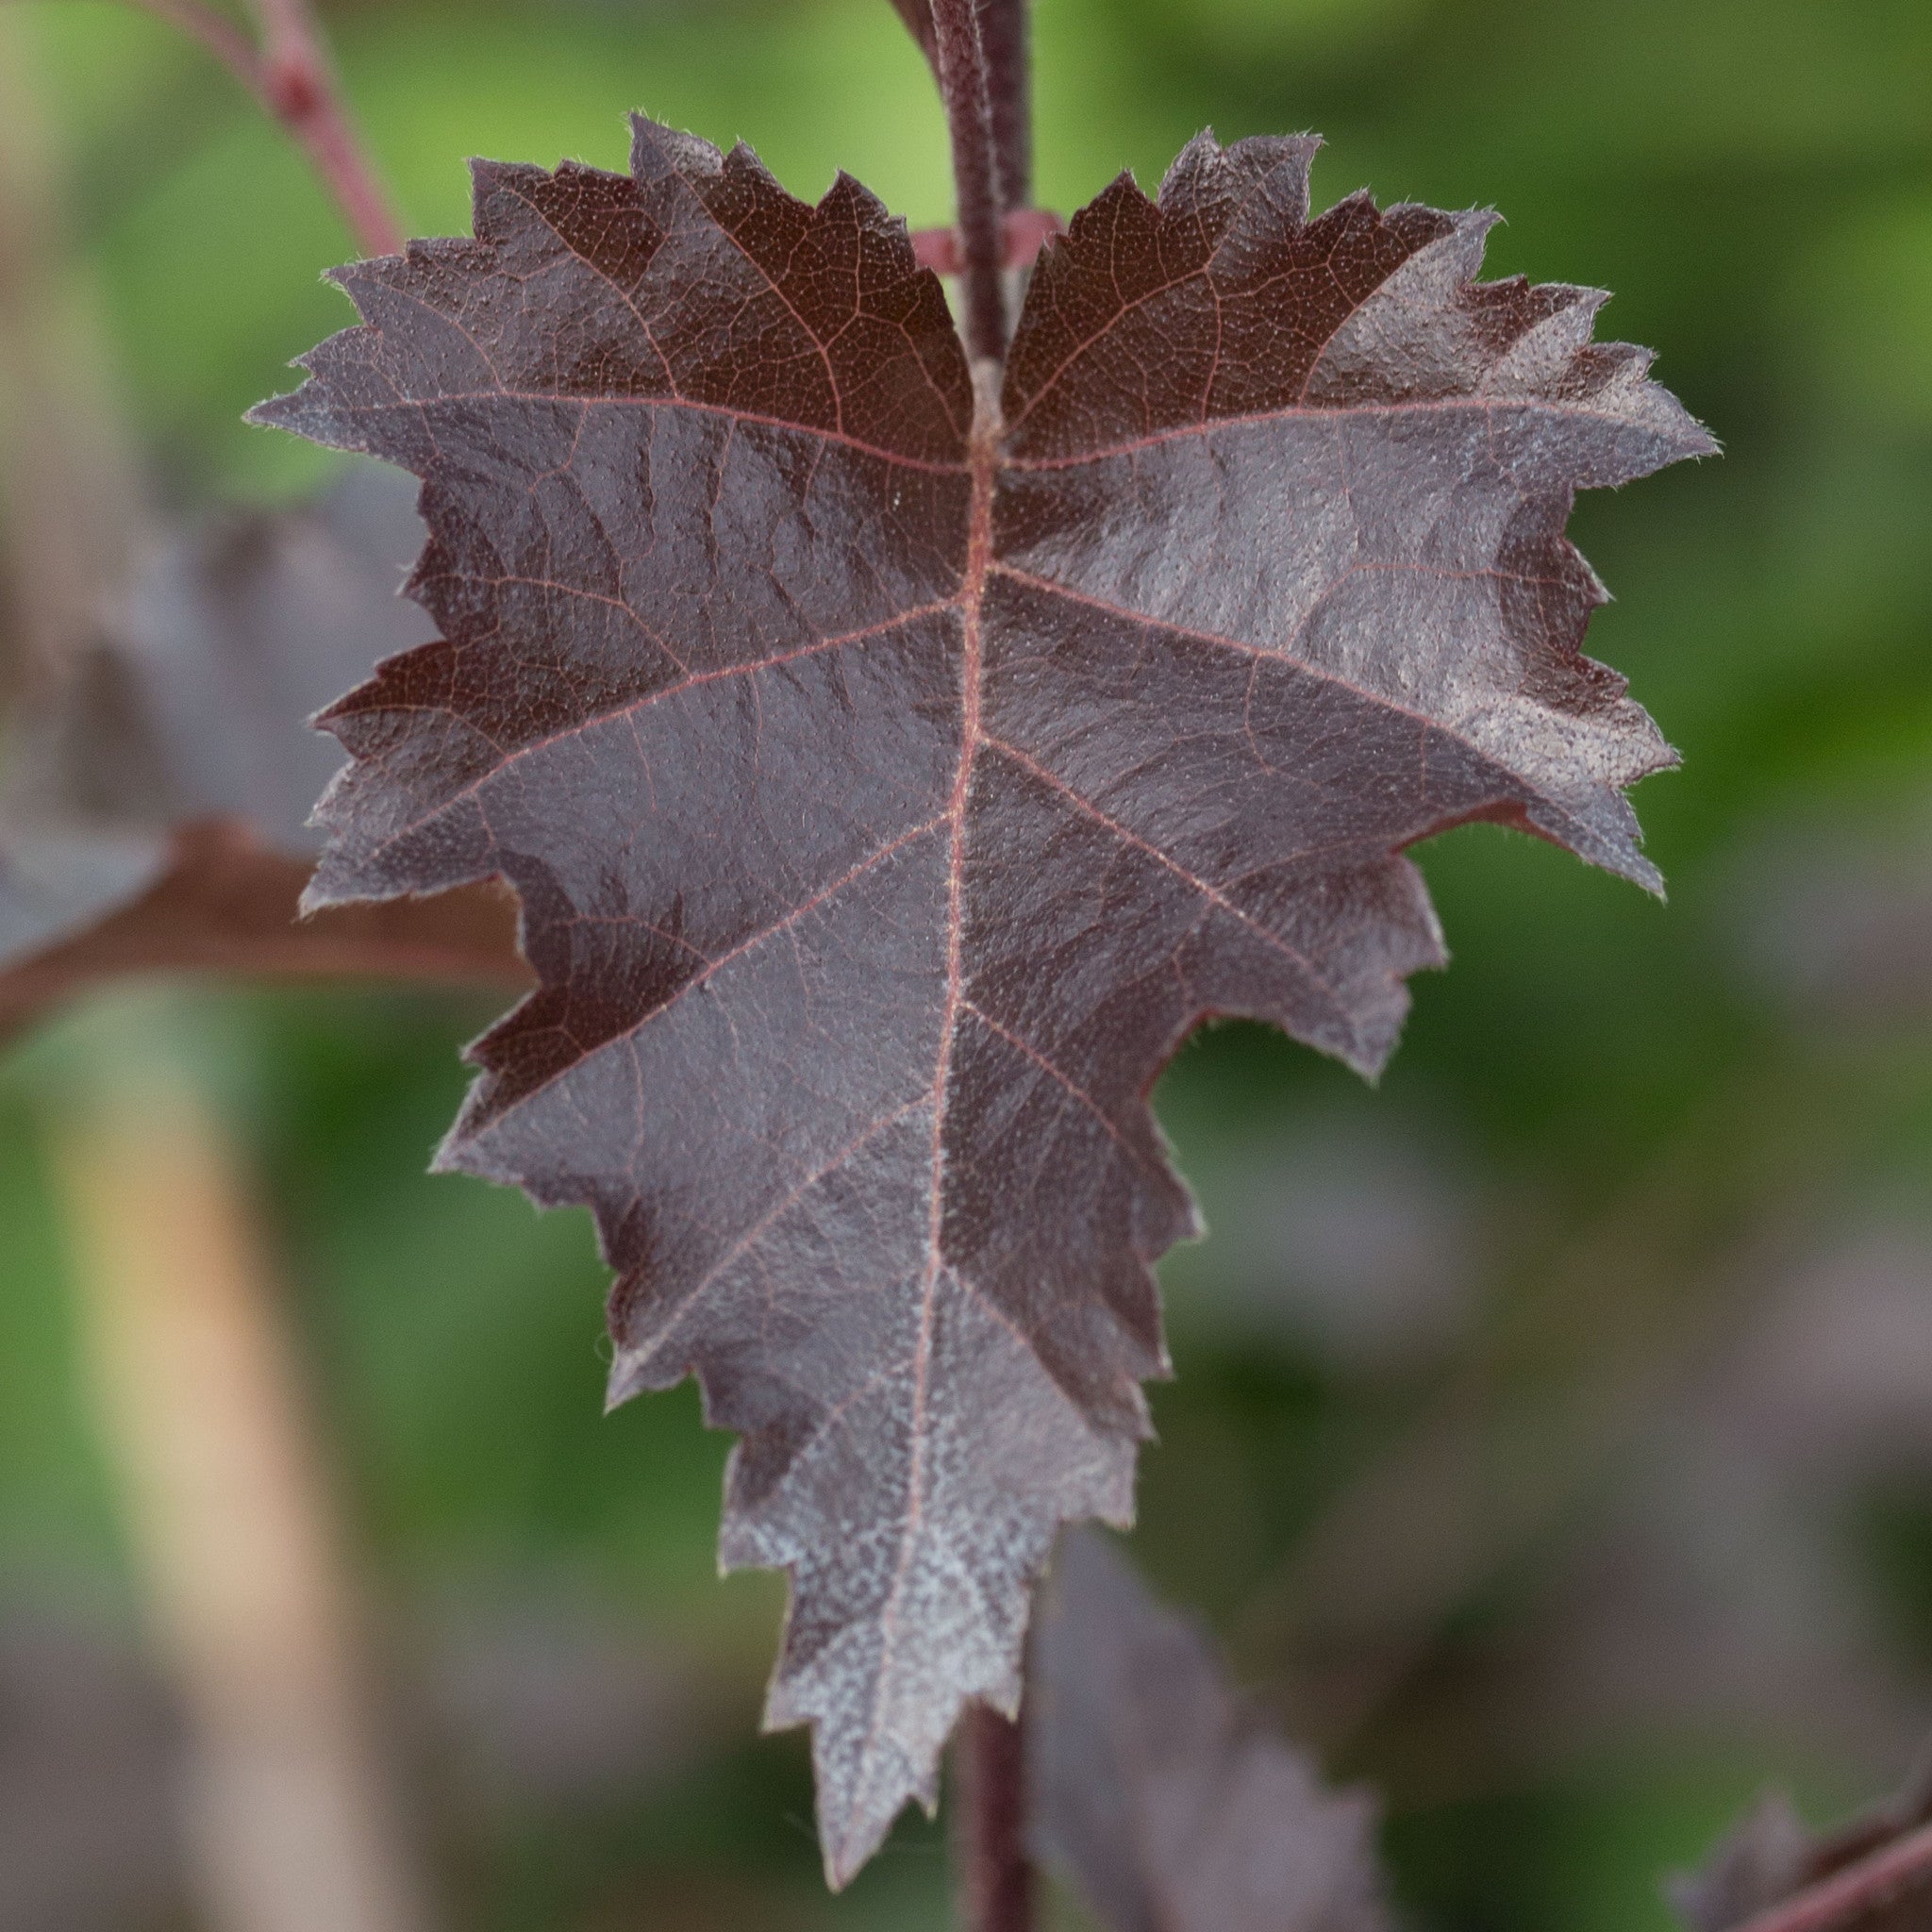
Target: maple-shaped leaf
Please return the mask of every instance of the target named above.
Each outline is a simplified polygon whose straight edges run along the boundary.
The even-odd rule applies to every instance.
[[[1166,1370],[1152,1261],[1196,1224],[1146,1105],[1156,1072],[1204,1014],[1250,1014],[1370,1070],[1396,1037],[1407,973],[1442,958],[1435,919],[1405,845],[1472,818],[1526,825],[1647,883],[1623,787],[1671,756],[1619,679],[1576,654],[1599,586],[1561,533],[1574,487],[1616,483],[1711,445],[1629,349],[1591,345],[1591,293],[1472,282],[1488,218],[1351,201],[1307,220],[1307,140],[1191,143],[1153,204],[1124,176],[1041,257],[1003,376],[973,377],[936,279],[876,199],[842,175],[815,207],[790,197],[758,162],[638,119],[630,175],[477,163],[475,233],[337,272],[364,320],[307,358],[311,379],[257,418],[415,470],[431,537],[409,587],[441,629],[325,714],[354,759],[320,809],[332,834],[310,897],[323,905],[504,877],[517,890],[540,990],[472,1049],[482,1072],[440,1160],[592,1209],[614,1268],[612,1400],[699,1374],[711,1422],[743,1433],[728,1473],[723,1560],[789,1569],[792,1601],[767,1720],[813,1723],[822,1837],[835,1884],[858,1869],[908,1794],[932,1803],[938,1754],[965,1698],[1013,1708],[1029,1587],[1063,1518],[1128,1519],[1144,1378]]]
[[[1391,1922],[1374,1852],[1374,1805],[1364,1793],[1324,1790],[1313,1765],[1229,1690],[1209,1642],[1191,1622],[1160,1608],[1123,1557],[1091,1529],[1064,1539],[1043,1594],[1033,1642],[1028,1717],[1030,1806],[1040,1852],[1074,1874],[1089,1905],[1110,1932],[1389,1932]]]
[[[1762,1922],[1779,1924],[1779,1932],[1922,1932],[1932,1921],[1932,1758],[1927,1758],[1897,1795],[1833,1831],[1815,1834],[1803,1823],[1785,1793],[1769,1791],[1716,1846],[1699,1872],[1674,1879],[1668,1888],[1673,1904],[1691,1932],[1750,1932]]]
[[[427,634],[423,614],[394,595],[422,534],[406,484],[373,467],[349,477],[313,507],[222,515],[158,544],[58,687],[38,696],[12,724],[0,820],[0,1039],[97,980],[162,970],[528,983],[515,948],[514,908],[483,888],[420,902],[341,909],[297,921],[318,839],[305,820],[341,754],[307,722],[326,699]]]

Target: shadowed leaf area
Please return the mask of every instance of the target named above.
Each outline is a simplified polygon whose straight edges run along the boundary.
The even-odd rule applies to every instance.
[[[90,984],[120,975],[163,971],[519,982],[526,977],[515,950],[513,908],[483,890],[435,901],[339,911],[298,924],[297,909],[318,840],[305,822],[341,755],[307,720],[345,684],[425,636],[423,617],[393,593],[421,531],[403,491],[373,470],[354,476],[310,508],[230,514],[160,542],[105,611],[92,644],[13,721],[6,798],[0,809],[0,1036],[10,1034]]]
[[[1041,254],[1003,370],[970,371],[938,282],[876,200],[843,175],[815,208],[787,195],[756,160],[638,119],[630,175],[479,164],[473,240],[436,241],[337,272],[364,320],[308,357],[309,382],[257,418],[414,470],[430,537],[410,584],[441,637],[393,660],[325,715],[354,761],[325,800],[315,907],[508,880],[541,988],[473,1050],[482,1072],[441,1160],[593,1211],[614,1269],[612,1401],[698,1374],[712,1422],[741,1433],[726,1486],[724,1560],[789,1570],[792,1604],[767,1719],[813,1724],[822,1842],[834,1884],[860,1867],[908,1796],[933,1802],[939,1753],[965,1699],[1013,1707],[1028,1593],[1061,1520],[1129,1517],[1144,1380],[1166,1369],[1152,1262],[1196,1224],[1145,1105],[1158,1070],[1206,1015],[1252,1016],[1370,1073],[1394,1043],[1409,973],[1444,956],[1409,844],[1472,819],[1522,826],[1650,886],[1624,788],[1672,757],[1617,676],[1578,655],[1601,587],[1562,534],[1575,488],[1617,484],[1713,446],[1627,347],[1592,344],[1593,292],[1474,281],[1489,217],[1350,200],[1308,219],[1309,140],[1194,141],[1152,202],[1124,176]]]
[[[1363,1792],[1325,1792],[1312,1765],[1232,1693],[1204,1633],[1156,1603],[1124,1559],[1090,1529],[1066,1539],[1044,1591],[1034,1642],[1028,1709],[1035,1829],[1042,1853],[1072,1874],[1102,1924],[1115,1932],[1393,1932],[1374,1852],[1374,1806]]]

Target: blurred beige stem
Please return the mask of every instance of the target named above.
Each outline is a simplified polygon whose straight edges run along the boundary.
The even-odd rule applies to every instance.
[[[356,1668],[352,1605],[287,1342],[276,1319],[275,1283],[231,1151],[184,1075],[144,1070],[140,1083],[107,1084],[61,1121],[58,1143],[97,1405],[160,1652],[192,1734],[187,1827],[205,1916],[217,1932],[418,1932],[429,1924],[398,1819],[387,1805],[365,1685]]]

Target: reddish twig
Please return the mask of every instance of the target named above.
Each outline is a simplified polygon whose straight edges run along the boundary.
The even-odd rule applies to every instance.
[[[986,63],[975,0],[936,0],[932,8],[938,73],[952,147],[961,258],[961,289],[967,343],[975,359],[999,359],[1006,346],[1006,318],[1001,275],[1005,248],[1002,204],[989,96]]]
[[[1734,1932],[1848,1932],[1868,1923],[1877,1926],[1876,1915],[1909,1897],[1932,1902],[1932,1825],[1927,1825],[1811,1886],[1738,1926]]]
[[[250,0],[261,31],[261,99],[305,149],[323,182],[335,197],[360,246],[369,255],[399,254],[405,240],[371,160],[356,130],[335,75],[321,26],[309,0]]]
[[[978,0],[980,29],[986,65],[988,96],[1002,202],[1008,211],[1024,208],[1031,198],[1031,165],[1029,27],[1027,0]]]
[[[1023,1726],[988,1707],[974,1703],[962,1717],[956,1744],[955,1847],[958,1869],[961,1920],[966,1932],[1032,1932],[1034,1885],[1025,1844],[1025,1751]]]
[[[320,25],[308,0],[250,0],[261,34],[258,45],[239,25],[203,0],[128,0],[193,39],[213,55],[301,146],[365,256],[401,253],[405,239],[374,164],[357,132],[338,83]]]

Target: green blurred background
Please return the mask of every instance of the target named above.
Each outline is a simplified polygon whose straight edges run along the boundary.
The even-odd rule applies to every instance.
[[[1644,1932],[1672,1923],[1657,1890],[1774,1774],[1821,1816],[1883,1789],[1932,1721],[1932,8],[1911,0],[1038,0],[1039,197],[1070,211],[1125,166],[1150,188],[1189,134],[1322,129],[1317,204],[1350,192],[1502,209],[1491,269],[1612,288],[1603,332],[1657,346],[1660,375],[1725,442],[1725,457],[1579,503],[1573,533],[1617,596],[1591,632],[1684,757],[1637,795],[1668,907],[1520,837],[1474,827],[1421,854],[1457,960],[1419,984],[1406,1041],[1378,1090],[1244,1025],[1203,1035],[1164,1079],[1158,1108],[1213,1232],[1166,1266],[1177,1379],[1157,1391],[1134,1552],[1162,1592],[1208,1618],[1261,1701],[1387,1801],[1389,1850],[1412,1923],[1434,1932]],[[755,1736],[782,1595],[770,1576],[716,1579],[712,1548],[724,1453],[688,1388],[601,1419],[600,1271],[587,1223],[423,1167],[464,1085],[455,1049],[488,1015],[473,1000],[201,991],[82,1011],[0,1063],[0,1812],[83,1734],[107,1770],[78,1780],[59,1931],[192,1924],[163,1815],[169,1720],[142,1657],[126,1536],[92,1422],[46,1119],[76,1058],[162,1031],[216,1096],[261,1186],[345,1510],[366,1561],[422,1825],[452,1923],[486,1932],[643,1926],[939,1927],[946,1918],[943,1833],[914,1819],[843,1898],[820,1890],[802,1740]],[[947,217],[943,128],[918,55],[882,0],[370,2],[329,11],[354,100],[415,234],[464,227],[466,155],[622,165],[626,108],[757,148],[788,187],[815,197],[842,165],[919,225]],[[350,247],[298,158],[202,52],[129,9],[42,0],[8,23],[65,152],[78,244],[98,276],[130,412],[171,506],[294,496],[323,480],[327,458],[239,420],[347,309],[316,277]]]

